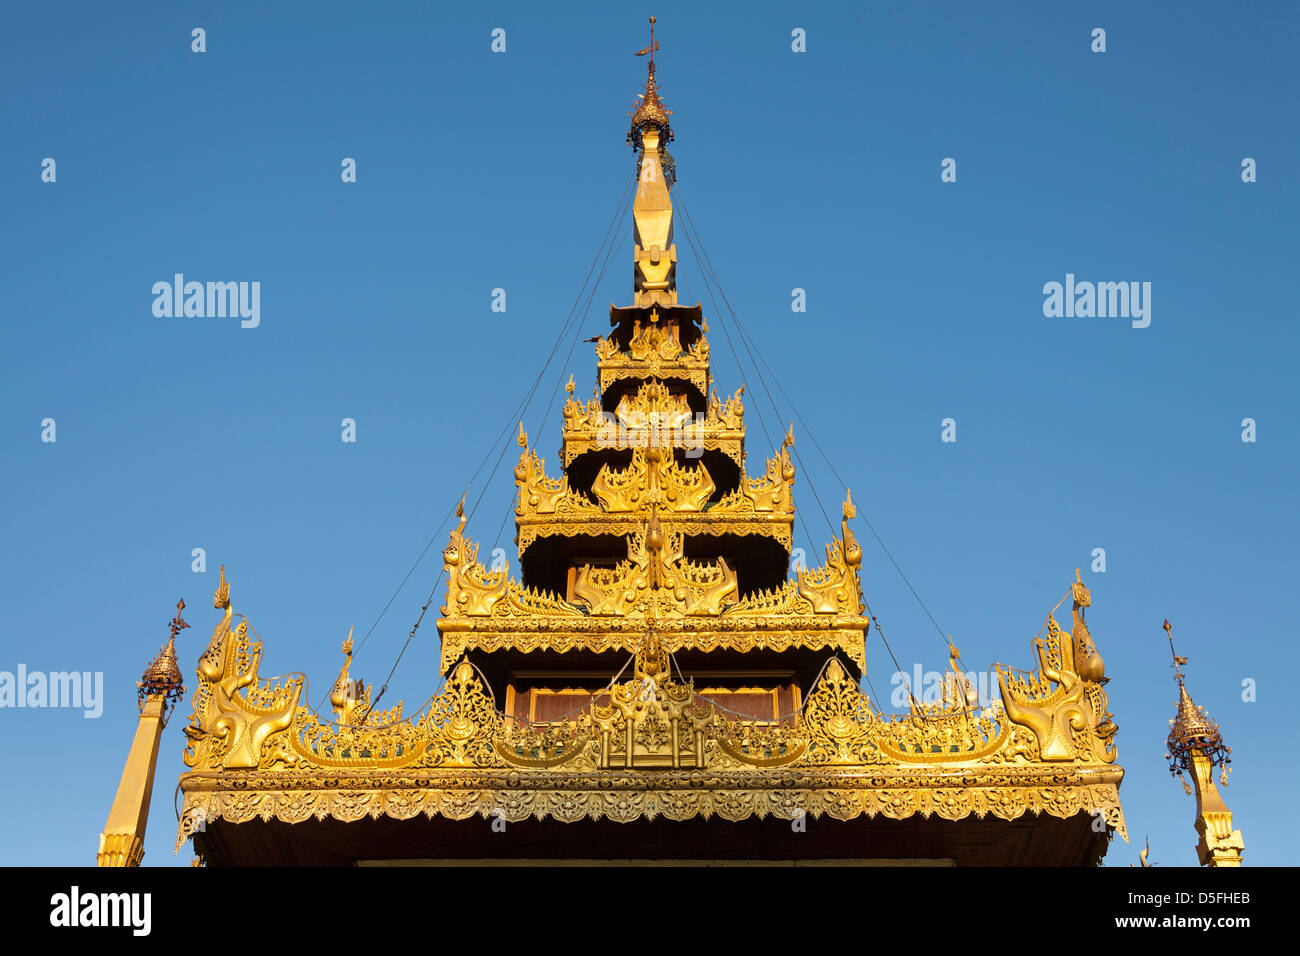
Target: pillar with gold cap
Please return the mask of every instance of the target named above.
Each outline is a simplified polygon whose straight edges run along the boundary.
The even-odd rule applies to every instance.
[[[103,832],[100,836],[97,865],[101,867],[133,867],[140,865],[144,850],[144,839],[161,734],[171,710],[184,694],[184,688],[176,657],[175,640],[178,633],[191,625],[183,621],[181,614],[185,605],[183,599],[178,602],[176,616],[170,623],[170,637],[158,655],[149,663],[138,685],[139,721],[118,789]]]

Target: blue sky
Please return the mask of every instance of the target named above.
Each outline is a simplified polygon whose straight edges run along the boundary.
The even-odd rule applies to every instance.
[[[136,720],[135,681],[162,641],[177,597],[186,598],[185,677],[217,619],[210,598],[224,562],[235,602],[266,642],[264,675],[306,670],[315,701],[334,678],[347,628],[369,629],[499,434],[558,334],[632,170],[625,115],[643,80],[647,14],[659,17],[659,80],[673,119],[680,188],[729,300],[841,476],[968,665],[1032,666],[1032,638],[1080,566],[1094,594],[1089,626],[1107,663],[1132,846],[1113,844],[1108,863],[1126,866],[1147,836],[1161,865],[1192,865],[1194,804],[1168,776],[1163,747],[1176,696],[1161,620],[1171,619],[1194,697],[1222,724],[1237,768],[1226,794],[1253,865],[1294,863],[1290,721],[1294,696],[1281,679],[1297,617],[1295,307],[1300,11],[1294,4],[733,4],[579,5],[133,4],[129,9],[57,3],[6,7],[0,37],[0,172],[5,349],[0,350],[0,610],[0,669],[103,671],[105,711],[0,710],[0,862],[91,864]],[[864,591],[904,669],[943,667],[944,643],[860,520]],[[261,282],[261,322],[154,317],[152,286],[179,271],[191,279]],[[1151,323],[1043,316],[1043,285],[1070,273],[1080,280],[1151,282]],[[444,531],[358,655],[353,673],[382,683],[438,574]],[[781,434],[754,375],[731,355],[685,239],[678,233],[681,297],[704,298],[720,392],[747,381],[751,454],[768,454],[759,419]],[[171,854],[187,701],[164,734],[145,863],[187,864]],[[538,429],[552,387],[574,373],[580,397],[591,393],[595,356],[581,343],[568,363],[551,365],[526,425],[554,471],[558,411]],[[795,492],[819,555],[828,535],[809,487],[835,510],[843,490],[797,426],[804,464]],[[400,664],[389,695],[420,702],[434,687],[438,644],[431,614]],[[603,333],[608,305],[631,300],[630,227],[579,331]],[[512,498],[513,443],[468,531],[489,549]],[[895,668],[873,633],[867,661],[878,692]],[[357,159],[357,183],[340,182],[342,157]],[[957,183],[939,181],[944,157],[957,160]],[[190,52],[192,28],[207,30],[207,52]],[[342,418],[357,420],[356,444],[340,441]],[[1242,158],[1256,159],[1258,182],[1241,182]],[[1090,52],[1093,27],[1106,29],[1107,52]],[[491,312],[492,289],[507,289],[507,312]],[[791,312],[791,289],[806,289],[807,312]],[[791,52],[793,28],[807,30],[807,53]],[[494,27],[506,29],[506,53],[489,51]],[[957,420],[957,442],[939,441],[945,417]],[[41,182],[43,158],[56,159],[57,182]],[[207,573],[190,571],[195,547],[206,549]],[[1096,547],[1106,549],[1106,573],[1088,570]],[[57,442],[41,442],[42,419],[56,420]],[[1241,441],[1245,417],[1257,421],[1257,442]]]

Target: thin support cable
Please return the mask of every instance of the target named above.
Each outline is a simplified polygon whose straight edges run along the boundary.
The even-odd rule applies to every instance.
[[[560,386],[564,379],[564,373],[569,364],[576,346],[582,325],[588,315],[596,294],[612,262],[617,248],[616,244],[610,243],[601,268],[587,298],[579,320],[573,323],[573,331],[568,352],[562,365],[545,412],[534,434],[540,435],[549,416]],[[498,530],[493,540],[493,551],[497,549],[511,510],[508,505],[504,510]],[[618,218],[620,222],[626,221],[628,207],[626,203],[628,195],[625,191],[624,205]]]
[[[564,324],[551,349],[545,362],[519,406],[498,435],[497,443],[501,445],[501,450],[471,509],[467,521],[472,518],[487,491],[504,455],[506,445],[501,442],[513,423],[526,408],[530,402],[568,331],[570,326],[578,323],[577,308],[581,301],[592,274],[604,251],[616,222],[621,218],[631,187],[635,180],[635,176],[631,176],[625,186],[617,207],[596,254],[589,268]],[[442,579],[445,568],[439,574],[432,589],[421,609],[420,615],[399,652],[387,678],[366,712],[367,717],[387,689],[390,680],[416,633]],[[421,554],[421,560],[432,543],[432,538]],[[483,462],[479,465],[474,474],[475,478],[482,469]],[[491,445],[483,460],[485,462],[491,453]],[[466,487],[466,494],[473,481],[473,477]],[[448,519],[444,519],[444,527]]]
[[[882,539],[866,515],[862,512],[862,518],[880,547],[933,625],[946,646],[951,646],[951,643],[933,615],[892,554],[885,545]],[[846,484],[816,439],[814,434],[798,411],[793,401],[780,385],[779,378],[773,374],[772,378],[795,414],[797,419],[807,432],[814,445],[817,449],[838,481],[847,488]],[[682,206],[684,217],[693,232],[698,236],[698,232],[695,228],[687,206],[679,188],[675,186],[674,191]],[[735,318],[735,314],[719,284],[719,291],[732,314]],[[771,368],[759,352],[759,358],[771,374]],[[744,338],[745,334],[742,324],[737,319],[736,324],[741,330],[739,334]],[[707,250],[703,253],[707,261]],[[710,260],[708,264],[711,270],[712,265]],[[814,497],[818,497],[814,490]],[[703,250],[702,240],[700,245]],[[694,252],[694,244],[691,248]],[[810,480],[810,489],[812,484]]]

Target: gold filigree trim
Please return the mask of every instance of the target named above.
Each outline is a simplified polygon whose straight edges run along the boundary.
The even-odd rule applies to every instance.
[[[891,778],[874,775],[838,775],[828,778],[781,771],[760,780],[683,772],[647,771],[586,779],[556,774],[543,781],[524,774],[455,776],[373,780],[310,778],[291,790],[278,781],[268,789],[246,780],[240,790],[213,788],[215,782],[192,773],[181,779],[184,797],[177,849],[194,833],[195,821],[244,823],[256,820],[296,823],[311,819],[333,819],[345,822],[382,817],[405,820],[420,816],[453,819],[502,818],[510,822],[551,818],[561,822],[604,819],[624,823],[637,820],[711,818],[735,822],[751,818],[792,819],[801,814],[835,819],[935,817],[952,821],[989,816],[1010,822],[1032,813],[1065,819],[1086,813],[1129,839],[1115,781],[1087,783],[1085,775],[1005,776],[985,786],[963,780],[954,785],[914,777]]]

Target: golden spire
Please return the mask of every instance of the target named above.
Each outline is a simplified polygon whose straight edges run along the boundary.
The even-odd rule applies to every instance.
[[[637,153],[637,189],[633,208],[635,253],[634,286],[636,306],[675,305],[677,301],[675,282],[676,249],[673,243],[673,212],[669,189],[675,181],[675,164],[666,147],[674,138],[669,123],[670,112],[660,99],[656,82],[654,55],[658,45],[654,38],[655,17],[650,17],[651,43],[636,55],[649,55],[648,74],[645,90],[633,104],[631,126],[626,139]]]
[[[116,796],[100,839],[97,863],[100,867],[138,867],[143,856],[143,846],[161,732],[167,721],[168,711],[183,695],[184,688],[176,657],[175,638],[180,631],[191,626],[181,617],[185,604],[183,599],[178,602],[176,615],[170,623],[170,637],[158,655],[150,661],[138,683],[140,718]]]
[[[1218,726],[1205,709],[1196,705],[1187,690],[1181,666],[1186,665],[1188,658],[1177,655],[1172,640],[1172,628],[1167,619],[1163,625],[1169,639],[1179,691],[1179,699],[1175,718],[1169,722],[1171,728],[1167,743],[1171,774],[1177,775],[1186,793],[1191,793],[1194,785],[1197,802],[1196,829],[1200,837],[1197,849],[1200,864],[1213,867],[1240,867],[1244,844],[1241,831],[1232,829],[1232,817],[1213,780],[1215,767],[1220,769],[1220,782],[1226,787],[1231,760],[1231,748],[1226,746]],[[1192,778],[1191,785],[1182,777],[1185,770]]]

